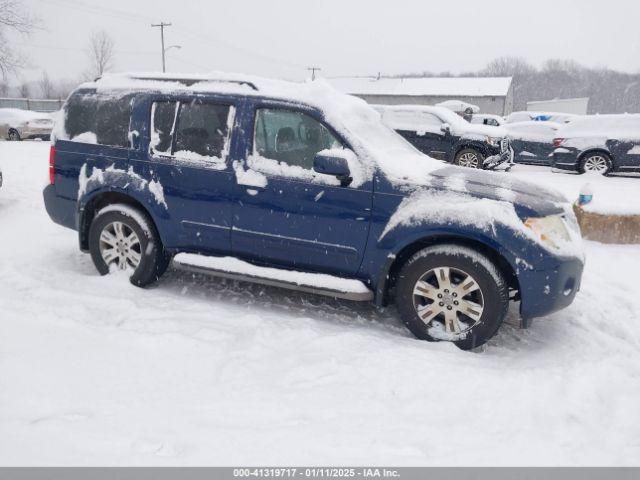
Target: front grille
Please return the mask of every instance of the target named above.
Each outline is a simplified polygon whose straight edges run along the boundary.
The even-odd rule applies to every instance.
[[[509,146],[509,140],[506,138],[505,138],[501,140],[501,151],[504,152],[508,150]]]

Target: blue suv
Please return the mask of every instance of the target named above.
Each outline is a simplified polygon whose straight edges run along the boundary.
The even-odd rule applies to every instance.
[[[533,319],[570,305],[579,287],[584,262],[579,232],[572,211],[558,194],[497,174],[451,166],[422,154],[380,121],[380,115],[360,99],[338,93],[322,81],[299,83],[222,75],[191,77],[112,75],[81,86],[70,95],[53,132],[50,160],[50,183],[43,192],[46,208],[54,222],[78,231],[80,250],[88,252],[101,275],[117,269],[129,271],[132,284],[143,287],[159,279],[171,261],[182,268],[354,300],[374,300],[379,306],[394,302],[406,326],[420,339],[453,341],[461,349],[472,349],[493,337],[505,317],[510,301],[518,302],[524,327]]]

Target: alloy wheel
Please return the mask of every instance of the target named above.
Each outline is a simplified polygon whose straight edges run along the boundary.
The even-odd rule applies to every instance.
[[[139,265],[141,258],[141,245],[139,237],[134,230],[123,222],[116,221],[106,225],[103,229],[100,235],[99,242],[100,253],[107,266],[113,265],[121,270],[125,270],[130,268],[135,270]]]
[[[472,168],[478,168],[479,161],[478,156],[474,153],[470,152],[466,152],[460,155],[458,159],[458,163],[460,166]]]
[[[448,334],[463,334],[471,329],[480,322],[484,308],[484,297],[480,286],[472,276],[460,269],[456,268],[443,266],[429,270],[415,283],[413,294],[413,301],[415,310],[421,320],[428,326],[435,326],[434,322],[439,323]]]
[[[604,156],[600,155],[592,155],[585,160],[583,169],[584,168],[585,172],[591,172],[598,173],[602,174],[607,172],[608,168],[608,161]]]

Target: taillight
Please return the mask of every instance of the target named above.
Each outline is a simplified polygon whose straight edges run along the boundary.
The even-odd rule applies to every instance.
[[[562,143],[566,140],[563,138],[555,138],[553,141],[553,145],[554,147],[558,147],[562,145]]]
[[[55,163],[55,146],[51,144],[50,148],[49,163],[49,176],[50,184],[54,184],[55,182],[55,171],[54,167]]]

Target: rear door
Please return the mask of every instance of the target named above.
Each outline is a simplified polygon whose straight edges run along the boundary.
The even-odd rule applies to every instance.
[[[247,110],[246,121],[243,125],[249,142],[243,160],[236,164],[238,196],[233,215],[232,247],[235,254],[265,263],[281,265],[292,269],[313,270],[350,275],[358,271],[367,240],[371,213],[372,193],[371,179],[358,183],[342,184],[334,177],[313,172],[313,158],[320,150],[349,148],[348,144],[319,119],[318,113],[301,108],[270,102],[260,102]]]
[[[227,161],[233,140],[233,124],[238,101],[222,97],[157,95],[147,98],[141,109],[140,123],[142,139],[141,145],[131,163],[145,164],[146,172],[145,177],[154,182],[154,189],[162,193],[154,197],[165,213],[156,220],[164,227],[166,247],[208,253],[226,253],[230,252],[231,213],[234,179]]]

